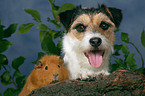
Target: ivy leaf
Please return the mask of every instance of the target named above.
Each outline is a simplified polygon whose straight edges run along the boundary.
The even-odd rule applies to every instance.
[[[74,4],[70,3],[66,3],[64,4],[59,8],[59,12],[63,12],[62,11],[74,9],[76,6]]]
[[[22,75],[20,71],[18,70],[16,70],[13,75],[13,77],[21,77]]]
[[[32,23],[27,23],[29,24],[24,24],[20,25],[18,32],[19,33],[26,33],[35,25]]]
[[[46,31],[40,31],[39,36],[39,37],[41,44],[44,38],[48,32]]]
[[[120,55],[119,52],[121,50],[122,46],[122,44],[120,45],[115,44],[114,47],[115,52],[112,54],[118,56]]]
[[[4,52],[9,48],[11,47],[13,43],[7,40],[0,40],[0,53]]]
[[[111,73],[119,69],[119,65],[117,64],[112,64],[111,67]]]
[[[127,43],[129,42],[129,38],[127,33],[123,33],[122,31],[121,36],[121,40]]]
[[[56,10],[58,10],[59,6],[56,6],[53,1],[56,1],[54,0],[48,0],[51,6],[51,9]]]
[[[41,52],[39,52],[38,55],[38,57],[36,61],[35,61],[31,63],[36,64],[39,59],[45,55],[45,53]]]
[[[57,29],[61,28],[61,25],[59,24],[58,23],[56,20],[51,20],[48,16],[47,21],[53,23],[56,27]]]
[[[130,53],[132,54],[129,54],[126,60],[127,64],[129,65],[130,69],[134,71],[137,67],[137,64],[134,63],[136,63],[136,59],[135,61],[134,56],[136,54]]]
[[[39,12],[33,9],[24,9],[25,12],[31,15],[36,22],[41,23],[41,19],[40,14]]]
[[[123,45],[122,48],[122,52],[126,55],[128,55],[130,53],[129,50],[128,46],[127,45]]]
[[[55,37],[56,34],[60,32],[61,31],[49,30],[49,34],[50,33],[52,37]]]
[[[120,31],[120,29],[117,29],[113,32],[117,33],[116,32]]]
[[[10,80],[6,82],[3,78],[1,81],[1,85],[2,84],[5,86],[12,84],[12,82]]]
[[[25,58],[21,56],[17,58],[12,61],[12,67],[17,70],[18,70],[19,67],[24,63],[25,59]]]
[[[122,59],[116,59],[115,61],[119,66],[119,67],[123,69],[127,69],[127,67],[125,63],[124,64]]]
[[[11,76],[9,71],[5,71],[2,75],[2,79],[7,82],[8,81],[10,80]]]
[[[18,95],[20,91],[21,90],[17,90],[13,88],[7,88],[4,93],[4,96],[18,96]]]
[[[55,45],[55,44],[52,38],[49,34],[46,34],[41,44],[42,50],[44,51],[48,54],[54,54],[58,55],[59,54],[56,46]]]
[[[41,29],[41,31],[45,31],[50,30],[45,24],[40,24],[37,28],[37,29]]]
[[[143,29],[141,36],[141,42],[144,47],[145,47],[145,31]]]
[[[17,27],[18,24],[11,24],[8,28],[4,30],[4,38],[9,37],[16,31]]]
[[[18,86],[18,88],[23,88],[24,85],[26,81],[26,76],[24,75],[25,76],[21,76],[16,78],[16,82]]]
[[[0,66],[2,64],[7,65],[8,64],[8,60],[6,56],[2,54],[0,54]]]
[[[59,13],[59,11],[51,9],[53,10],[50,11],[52,11],[54,19],[56,20],[54,21],[58,21],[58,18],[57,17]]]
[[[6,27],[0,24],[0,39],[4,38],[4,34],[3,29],[4,28]]]

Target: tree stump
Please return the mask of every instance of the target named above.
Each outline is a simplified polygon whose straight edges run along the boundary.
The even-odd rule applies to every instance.
[[[47,86],[45,86],[32,92],[29,96],[145,96],[145,76],[142,74],[137,73],[125,70],[120,70],[112,73],[108,76],[102,77],[100,77],[100,80],[92,81],[88,81],[74,80],[70,80],[54,83],[56,84],[51,84]]]

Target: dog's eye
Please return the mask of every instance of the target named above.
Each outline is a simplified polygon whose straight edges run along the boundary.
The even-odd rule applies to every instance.
[[[105,22],[101,22],[100,26],[98,26],[104,30],[108,30],[110,26],[111,25]]]
[[[80,24],[76,26],[75,29],[79,32],[84,32],[86,28],[87,27],[82,24]]]

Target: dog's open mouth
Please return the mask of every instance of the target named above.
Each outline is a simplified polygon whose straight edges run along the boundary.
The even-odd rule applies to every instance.
[[[88,59],[90,63],[93,67],[97,67],[97,68],[101,66],[103,60],[103,56],[105,52],[104,50],[92,50],[94,51],[85,52],[85,55]]]

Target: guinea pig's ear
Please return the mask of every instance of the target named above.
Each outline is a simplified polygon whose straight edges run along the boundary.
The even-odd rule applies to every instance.
[[[109,16],[114,23],[116,27],[117,28],[118,28],[122,20],[123,16],[123,11],[121,9],[117,9],[112,7],[108,7],[108,9],[104,4],[101,6],[101,10],[102,8],[105,12],[105,14],[106,12],[108,16],[109,14]]]
[[[59,65],[63,65],[64,61],[62,57],[60,55],[59,60]]]
[[[60,21],[67,31],[68,31],[69,28],[72,22],[73,16],[76,10],[77,9],[71,9],[73,10],[68,10],[60,13],[58,17],[59,21]]]
[[[37,61],[37,64],[35,65],[35,69],[42,68],[43,65],[41,61]]]

